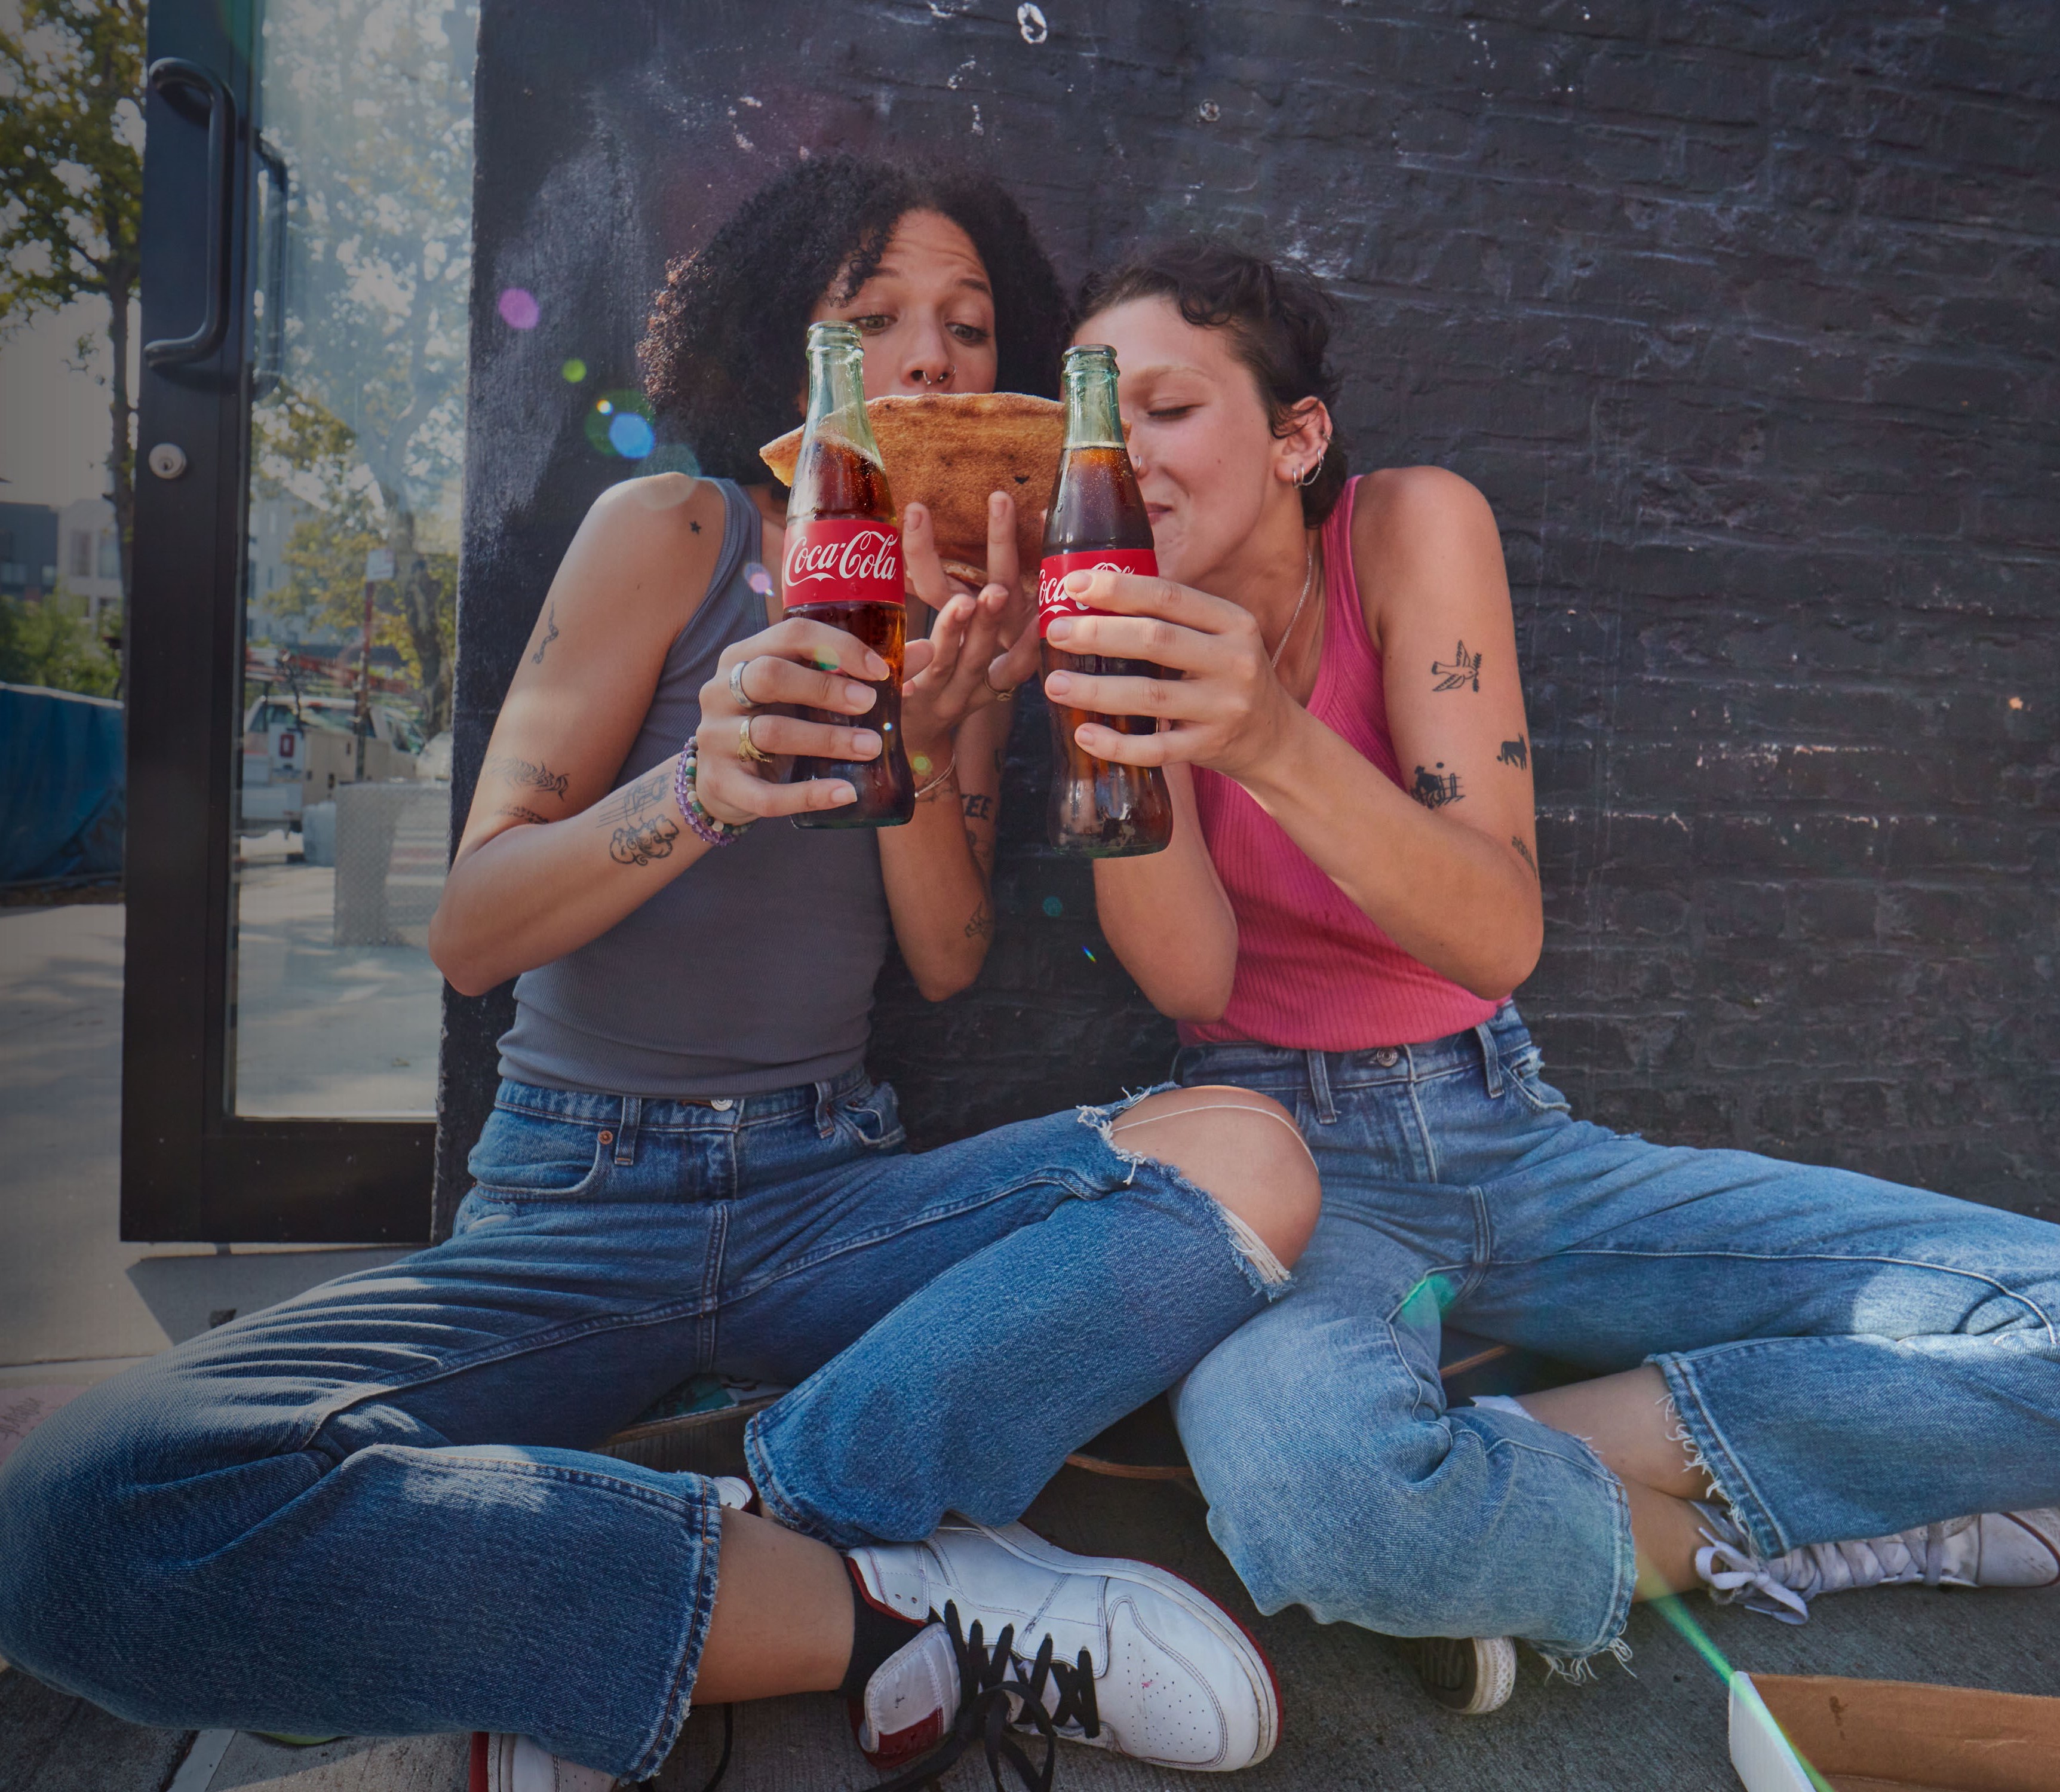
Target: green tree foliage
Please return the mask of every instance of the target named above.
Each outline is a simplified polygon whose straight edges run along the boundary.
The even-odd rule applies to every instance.
[[[0,168],[7,170],[0,197],[0,330],[89,297],[106,300],[110,362],[109,478],[116,521],[124,604],[130,589],[130,545],[134,507],[133,403],[127,377],[130,309],[139,282],[145,0],[17,0],[0,11]]]
[[[425,734],[448,727],[453,639],[458,481],[462,462],[465,365],[469,289],[471,10],[440,0],[273,0],[264,29],[265,136],[290,169],[293,260],[286,285],[286,362],[279,389],[254,410],[259,493],[290,493],[315,510],[290,540],[288,608],[353,633],[361,626],[365,549],[390,549],[397,577],[379,590],[376,635],[397,645],[418,686]]]
[[[117,661],[94,631],[83,613],[61,589],[34,604],[0,597],[0,682],[36,685],[102,697],[116,695],[120,671]]]

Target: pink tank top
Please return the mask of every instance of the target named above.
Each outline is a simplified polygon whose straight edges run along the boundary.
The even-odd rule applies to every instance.
[[[1283,1047],[1343,1051],[1423,1042],[1474,1027],[1495,1015],[1500,1004],[1477,997],[1403,951],[1343,893],[1236,783],[1199,767],[1193,774],[1204,838],[1236,912],[1240,947],[1231,1000],[1220,1020],[1179,1028],[1185,1044],[1247,1040]],[[1350,521],[1359,480],[1351,481],[1323,529],[1327,634],[1308,711],[1401,788],[1404,785],[1387,728],[1379,657],[1366,628],[1352,561]]]

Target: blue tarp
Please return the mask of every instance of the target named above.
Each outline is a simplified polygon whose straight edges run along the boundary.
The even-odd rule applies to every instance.
[[[120,873],[126,809],[122,706],[118,702],[35,687],[0,684],[0,884]]]

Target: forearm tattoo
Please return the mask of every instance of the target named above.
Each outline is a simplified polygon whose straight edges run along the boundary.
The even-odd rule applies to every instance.
[[[1469,655],[1462,640],[1458,643],[1452,662],[1434,661],[1431,669],[1434,678],[1440,680],[1434,685],[1434,693],[1458,689],[1470,684],[1474,692],[1479,692],[1483,655],[1478,652]]]
[[[665,816],[659,816],[642,822],[628,824],[614,828],[609,846],[610,856],[618,864],[642,867],[670,856],[681,829]]]
[[[968,821],[992,819],[995,812],[994,798],[988,794],[976,792],[964,793],[961,798],[964,819]]]
[[[1542,884],[1542,876],[1531,851],[1520,837],[1512,836],[1511,844],[1530,870],[1534,878]]]
[[[1520,770],[1527,770],[1529,764],[1529,751],[1527,740],[1520,736],[1516,740],[1502,742],[1497,756],[1499,763],[1513,766]]]
[[[1409,794],[1421,805],[1431,811],[1464,799],[1457,772],[1447,773],[1444,769],[1444,762],[1439,761],[1435,770],[1427,771],[1420,764],[1417,765]]]
[[[546,766],[512,756],[499,756],[486,763],[483,776],[501,777],[562,799],[568,794],[569,775],[552,772]]]
[[[498,812],[500,815],[524,823],[549,825],[549,819],[533,810],[521,804],[509,804],[504,807]]]
[[[991,940],[994,932],[994,921],[990,905],[983,899],[964,929],[964,936],[970,939]]]
[[[597,826],[617,828],[637,824],[662,807],[672,794],[672,778],[669,771],[663,766],[632,781],[597,804],[593,812]]]

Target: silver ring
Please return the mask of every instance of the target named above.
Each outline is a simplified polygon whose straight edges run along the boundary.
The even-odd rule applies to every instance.
[[[734,663],[729,671],[728,686],[733,697],[741,709],[749,710],[757,707],[744,689],[743,674],[750,661],[747,660]]]

